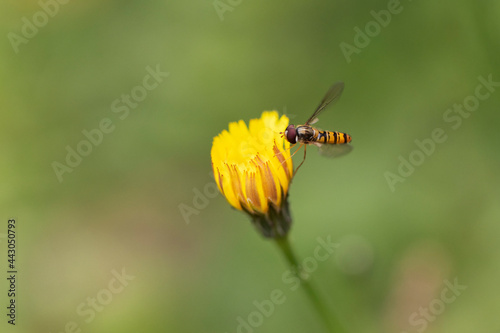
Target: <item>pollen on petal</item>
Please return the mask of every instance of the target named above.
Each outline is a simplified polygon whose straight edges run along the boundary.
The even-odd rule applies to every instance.
[[[273,149],[275,155],[283,169],[288,179],[291,179],[293,171],[292,161],[289,157],[288,161],[275,143]]]
[[[269,161],[260,169],[263,181],[263,186],[266,197],[278,207],[279,207],[281,196],[281,190],[280,186],[276,184],[277,180],[273,175],[270,166]]]
[[[220,190],[222,194],[224,194],[223,179],[223,174],[222,176],[219,170],[219,168],[217,168],[217,173],[218,177],[216,179],[217,185],[219,186],[219,190]]]
[[[258,187],[256,181],[256,176],[255,172],[249,172],[245,174],[246,181],[245,186],[246,198],[253,210],[256,211],[263,212],[264,209],[263,209],[261,201],[258,190]]]
[[[241,186],[237,172],[235,172],[236,166],[225,164],[227,178],[222,178],[226,184],[223,187],[224,191],[224,195],[230,204],[237,209],[241,210],[241,199],[243,196]]]

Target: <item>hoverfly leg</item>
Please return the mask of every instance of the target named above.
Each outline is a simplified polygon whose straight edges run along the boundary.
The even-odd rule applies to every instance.
[[[287,159],[282,162],[282,164],[289,160],[289,159],[293,159],[292,158],[302,147],[303,145],[305,149],[306,144],[305,146],[305,144],[300,144],[298,149],[295,150]],[[288,148],[286,149],[289,150],[290,150],[298,144],[293,144]],[[302,161],[301,165],[303,163]],[[305,154],[304,157],[305,159]],[[294,173],[295,174],[296,170]]]
[[[302,145],[302,143],[297,150],[291,154],[290,159],[301,149]],[[293,148],[293,146],[294,148],[296,144],[292,144],[294,145],[291,145],[289,149]]]
[[[283,165],[283,163],[287,162],[289,160],[296,154],[298,150],[300,150],[301,147],[300,147],[292,154],[291,155],[291,156],[284,160],[283,161],[281,164]],[[295,144],[291,144],[290,147],[289,147],[284,150],[290,150],[297,145]]]
[[[303,160],[295,170],[294,175],[295,177],[295,173],[296,175],[299,169],[305,161],[306,155],[307,146],[308,145],[304,144],[304,153]]]

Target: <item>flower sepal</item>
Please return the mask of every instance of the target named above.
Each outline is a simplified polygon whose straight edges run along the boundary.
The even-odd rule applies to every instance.
[[[288,195],[284,198],[282,198],[280,207],[276,207],[275,205],[269,205],[269,209],[266,214],[260,213],[250,212],[245,209],[243,205],[242,206],[244,211],[251,217],[252,223],[263,236],[267,238],[281,238],[285,237],[291,228],[292,220],[289,208],[288,199]]]

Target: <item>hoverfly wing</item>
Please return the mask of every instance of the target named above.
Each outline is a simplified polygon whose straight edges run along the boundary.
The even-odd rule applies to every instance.
[[[347,154],[353,150],[353,146],[349,144],[320,144],[319,147],[319,154],[326,157],[334,158],[342,156]]]
[[[307,125],[312,125],[318,122],[319,120],[319,118],[315,117],[317,118],[311,119],[307,122]]]
[[[330,88],[325,95],[323,99],[312,115],[307,121],[304,125],[309,125],[316,122],[318,117],[322,112],[328,105],[332,104],[338,100],[342,93],[344,88],[344,82],[335,82]]]

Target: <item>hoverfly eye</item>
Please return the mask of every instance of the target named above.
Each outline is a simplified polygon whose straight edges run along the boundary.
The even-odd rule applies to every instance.
[[[296,142],[296,127],[295,129],[294,125],[290,125],[286,128],[285,133],[286,138],[290,143],[295,144]]]

